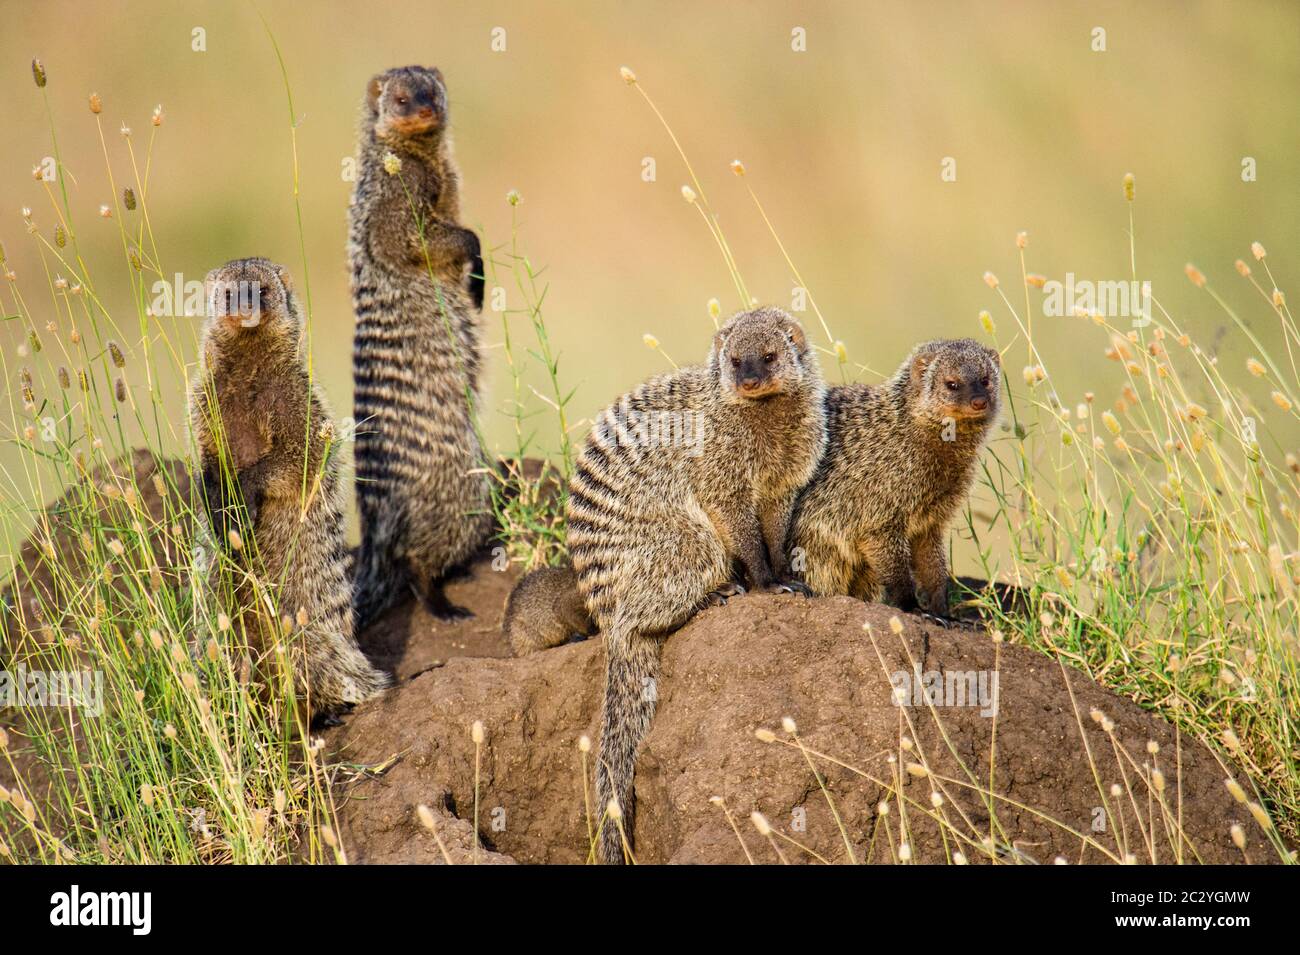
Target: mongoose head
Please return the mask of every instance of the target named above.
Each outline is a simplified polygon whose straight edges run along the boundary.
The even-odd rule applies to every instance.
[[[757,401],[794,390],[816,372],[808,367],[809,350],[805,334],[798,322],[780,309],[765,307],[733,316],[715,335],[709,363],[715,369],[725,397],[738,401]]]
[[[970,339],[930,341],[917,347],[907,361],[904,368],[916,415],[937,422],[945,420],[974,423],[992,421],[998,411],[1000,375],[1000,357],[997,351]]]
[[[382,142],[395,143],[420,137],[435,136],[443,130],[447,119],[448,101],[445,83],[441,72],[436,68],[410,66],[390,70],[371,78],[367,90],[367,106],[376,138]]]
[[[291,338],[296,342],[301,329],[301,319],[288,274],[284,267],[262,257],[233,260],[209,272],[205,279],[205,299],[209,334],[218,341],[231,341],[238,337],[267,332]]]

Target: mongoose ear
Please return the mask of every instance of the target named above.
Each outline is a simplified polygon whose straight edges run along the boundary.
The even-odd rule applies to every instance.
[[[724,328],[718,330],[713,337],[712,350],[714,356],[720,360],[724,350],[728,331]]]
[[[371,112],[376,112],[377,108],[378,100],[383,88],[383,74],[372,77],[367,86],[367,105]]]
[[[786,331],[791,342],[794,346],[799,357],[802,358],[807,354],[808,346],[805,332],[797,321],[791,319],[788,323]]]
[[[926,371],[932,360],[932,355],[924,351],[920,351],[913,355],[911,362],[911,380],[913,385],[919,388]]]
[[[282,286],[286,295],[293,293],[294,289],[292,280],[288,271],[284,266],[277,263],[272,267]]]

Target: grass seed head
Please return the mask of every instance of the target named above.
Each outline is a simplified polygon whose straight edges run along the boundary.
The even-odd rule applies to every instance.
[[[45,88],[47,84],[47,74],[42,62],[37,58],[33,58],[31,62],[31,68],[35,85],[39,88]]]

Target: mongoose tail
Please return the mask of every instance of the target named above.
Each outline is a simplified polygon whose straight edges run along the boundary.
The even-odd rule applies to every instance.
[[[566,643],[573,635],[592,636],[596,628],[579,590],[577,576],[571,566],[538,568],[520,579],[510,593],[505,606],[501,629],[517,657]]]
[[[401,562],[392,559],[386,542],[363,533],[353,582],[352,607],[356,630],[360,632],[393,606],[409,591],[409,576]]]
[[[636,753],[652,722],[657,695],[660,649],[660,641],[617,624],[606,636],[607,664],[599,759],[596,772],[598,808],[603,821],[597,839],[597,858],[604,864],[624,863],[624,842],[631,845],[635,816],[633,782]],[[607,814],[611,799],[616,801],[622,820],[615,820]]]

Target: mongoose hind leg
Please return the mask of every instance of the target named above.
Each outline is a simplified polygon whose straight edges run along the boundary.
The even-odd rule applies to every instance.
[[[438,577],[429,581],[425,588],[418,592],[424,606],[428,613],[436,618],[445,622],[454,622],[473,618],[475,614],[470,609],[453,603],[445,592],[447,577]]]
[[[910,553],[906,536],[900,531],[889,530],[866,538],[860,542],[860,554],[868,566],[870,575],[882,601],[901,610],[910,610],[916,606],[915,589],[911,574]]]

